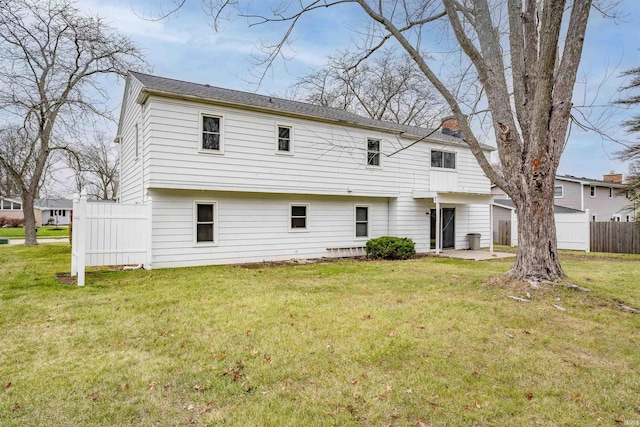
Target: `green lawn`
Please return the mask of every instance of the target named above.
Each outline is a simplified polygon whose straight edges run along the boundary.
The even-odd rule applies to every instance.
[[[146,271],[102,271],[89,273],[84,289],[60,284],[54,274],[68,271],[70,246],[60,243],[34,247],[0,246],[0,426],[122,425],[361,426],[430,426],[640,425],[640,316],[617,310],[615,299],[640,308],[640,257],[625,259],[565,256],[563,266],[573,282],[594,290],[590,294],[557,287],[531,291],[531,302],[518,303],[507,296],[525,297],[527,289],[494,279],[509,268],[513,260],[483,262],[461,261],[430,257],[401,262],[342,261],[323,264],[239,267],[230,266]]]
[[[42,238],[61,238],[68,237],[69,233],[69,228],[66,226],[54,227],[56,226],[42,226],[37,228],[37,237]],[[22,227],[18,227],[16,228],[0,228],[0,237],[7,237],[10,239],[23,239],[25,234],[25,229]]]

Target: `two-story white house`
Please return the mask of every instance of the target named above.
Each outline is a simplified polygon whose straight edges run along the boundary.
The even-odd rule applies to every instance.
[[[136,203],[151,197],[151,263],[153,268],[326,257],[360,252],[368,239],[388,235],[412,238],[418,252],[467,248],[467,233],[481,233],[481,246],[490,246],[491,187],[465,142],[454,134],[374,120],[336,109],[132,72],[127,79],[116,141],[120,144],[121,170],[120,203]],[[493,148],[483,145],[487,157]]]

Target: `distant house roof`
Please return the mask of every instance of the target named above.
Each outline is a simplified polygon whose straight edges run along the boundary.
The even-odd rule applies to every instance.
[[[607,181],[583,177],[578,177],[571,175],[557,175],[556,178],[558,180],[571,182],[575,182],[587,185],[598,185],[616,188],[623,188],[627,186],[622,183],[618,183]]]
[[[65,209],[69,210],[73,208],[73,201],[70,199],[36,199],[34,204],[41,209]]]
[[[494,204],[510,209],[515,210],[515,207],[511,199],[494,199]],[[579,213],[584,211],[557,205],[554,205],[554,213]]]
[[[437,129],[431,129],[415,126],[411,126],[385,121],[377,120],[355,114],[344,110],[247,92],[233,90],[208,85],[188,82],[130,71],[131,76],[137,79],[144,86],[139,99],[141,103],[146,95],[157,95],[212,102],[236,106],[243,106],[258,110],[295,115],[304,117],[385,130],[420,138],[430,138],[447,144],[468,146],[463,140],[454,136],[448,135]],[[491,146],[480,144],[484,150],[496,150]]]

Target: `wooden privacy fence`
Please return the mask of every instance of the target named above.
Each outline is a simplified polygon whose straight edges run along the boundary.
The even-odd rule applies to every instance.
[[[502,245],[512,245],[511,234],[511,221],[507,220],[499,220],[498,223],[498,227],[497,244]]]
[[[598,252],[640,254],[640,225],[633,222],[620,222],[609,221],[605,222],[591,222],[591,237],[590,241],[591,251]]]
[[[151,259],[151,201],[150,197],[144,204],[122,204],[98,202],[89,202],[84,193],[79,197],[74,197],[73,212],[71,276],[78,276],[78,285],[83,287],[85,279],[85,267],[90,266],[121,265],[137,265],[149,268]]]

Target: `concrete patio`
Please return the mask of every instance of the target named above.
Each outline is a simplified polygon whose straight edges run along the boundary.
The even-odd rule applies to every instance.
[[[488,249],[481,250],[442,250],[439,255],[446,258],[450,258],[481,261],[487,260],[507,258],[512,258],[516,257],[516,253],[494,252],[490,253]]]

